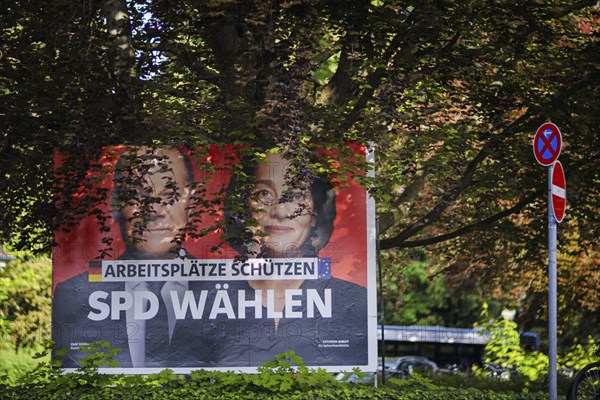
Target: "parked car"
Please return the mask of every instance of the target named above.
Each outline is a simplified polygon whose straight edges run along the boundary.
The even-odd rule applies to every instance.
[[[424,357],[418,356],[404,356],[392,361],[386,361],[384,369],[380,361],[377,370],[377,374],[380,375],[385,371],[385,377],[393,377],[401,379],[407,379],[409,375],[414,373],[425,374],[431,374],[438,373],[440,370],[435,362]],[[365,374],[363,377],[351,372],[339,372],[333,379],[344,382],[365,383],[372,382],[373,380],[374,374]]]
[[[386,376],[390,376],[405,379],[410,375],[414,373],[425,374],[436,374],[439,370],[438,365],[433,361],[421,356],[403,356],[394,361],[385,363],[385,372]]]
[[[368,383],[373,381],[374,374],[364,374],[362,377],[352,372],[339,372],[333,377],[337,381],[343,382],[358,383]]]

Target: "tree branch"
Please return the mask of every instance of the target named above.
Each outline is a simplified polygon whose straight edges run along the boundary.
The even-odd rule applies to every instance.
[[[136,48],[147,52],[154,51],[158,51],[168,55],[175,55],[184,61],[185,65],[189,67],[195,71],[195,75],[201,80],[208,81],[208,82],[218,84],[221,77],[219,73],[212,70],[204,63],[198,55],[182,46],[170,45],[168,46],[162,43],[156,43],[136,42]]]
[[[135,60],[135,53],[132,43],[131,30],[127,5],[125,0],[104,0],[103,9],[107,22],[108,33],[112,40],[112,52],[115,58],[113,64],[113,72],[119,81],[136,79]]]
[[[439,37],[439,32],[433,31],[427,34],[420,32],[412,42],[406,39],[410,37],[408,30],[410,26],[415,22],[417,11],[413,11],[405,21],[402,26],[404,29],[396,34],[382,57],[382,65],[387,65],[390,61],[398,65],[402,59],[407,59],[411,60],[414,58],[406,56],[414,51],[414,56],[420,57],[437,55],[437,57],[449,51],[457,42],[460,37],[460,31],[455,32],[453,36],[440,48],[432,46],[425,51],[414,50],[419,42],[433,42],[434,38]],[[361,95],[353,108],[348,115],[341,127],[345,130],[349,129],[359,118],[360,113],[366,106],[368,102],[373,96],[377,87],[379,86],[387,71],[387,67],[378,67],[367,79],[367,87]],[[415,68],[415,63],[402,66],[406,74]]]
[[[597,0],[582,0],[572,4],[563,8],[558,8],[550,12],[549,17],[545,20],[557,19],[561,18],[573,12],[584,8],[596,4]],[[525,39],[527,37],[537,30],[539,25],[536,23],[529,25],[525,26],[523,30],[515,36],[515,42],[523,42]]]
[[[539,121],[546,112],[547,109],[559,108],[563,102],[579,91],[588,87],[590,83],[597,79],[600,73],[593,73],[589,77],[554,95],[546,107],[530,107],[523,115],[513,122],[499,134],[494,136],[484,145],[476,156],[471,161],[460,179],[453,189],[448,192],[440,200],[427,214],[419,219],[392,238],[382,240],[382,249],[385,242],[386,249],[394,247],[406,247],[406,240],[415,235],[426,227],[439,220],[442,214],[459,196],[472,182],[472,178],[478,167],[487,157],[492,149],[496,148],[501,142],[520,126],[527,125],[528,119],[532,121]]]
[[[586,7],[590,7],[594,6],[597,2],[597,0],[582,0],[569,5],[563,8],[552,11],[551,16],[553,18],[560,18],[573,12],[582,9]]]
[[[530,203],[544,191],[540,190],[536,190],[535,192],[521,200],[512,207],[487,218],[471,224],[466,225],[452,232],[445,234],[422,240],[408,241],[403,242],[400,246],[395,246],[391,245],[390,241],[385,239],[381,241],[380,245],[381,249],[389,249],[394,247],[407,248],[417,247],[431,245],[452,239],[473,231],[482,229],[490,226],[494,223],[512,214],[519,213],[524,207]]]
[[[406,228],[400,233],[393,238],[386,239],[386,243],[390,243],[390,245],[402,246],[406,239],[413,236],[432,223],[440,219],[442,214],[459,196],[471,183],[474,175],[478,167],[487,157],[490,151],[498,145],[503,138],[513,131],[519,125],[529,118],[529,113],[527,112],[512,123],[501,133],[493,137],[483,146],[475,157],[471,161],[465,170],[461,178],[452,190],[448,191],[433,208],[425,215]]]
[[[373,97],[375,90],[379,85],[385,75],[386,69],[383,67],[379,67],[367,77],[367,87],[360,96],[353,108],[349,113],[342,125],[342,130],[346,130],[353,126],[359,118],[360,113],[366,106],[369,100]],[[402,47],[400,52],[397,51],[400,48],[402,41],[405,37],[404,32],[398,32],[393,38],[382,56],[382,62],[385,66],[394,56],[394,59],[400,59],[399,54],[403,55],[408,52],[413,50],[414,46],[406,46]],[[411,14],[405,22],[412,23],[412,18],[414,14]]]

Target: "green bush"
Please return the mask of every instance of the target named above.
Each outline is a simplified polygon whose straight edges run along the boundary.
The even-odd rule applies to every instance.
[[[17,351],[26,348],[36,347],[44,340],[50,338],[51,303],[51,260],[46,257],[39,257],[26,260],[14,260],[5,267],[0,268],[0,334],[3,344],[10,345]]]
[[[92,352],[85,361],[85,366],[75,373],[66,373],[53,361],[42,361],[26,375],[13,382],[0,379],[0,392],[5,400],[38,399],[80,399],[84,400],[149,399],[230,399],[234,400],[257,399],[356,399],[443,400],[474,399],[536,400],[548,397],[542,392],[530,393],[460,387],[443,387],[430,378],[414,375],[408,380],[391,379],[385,387],[376,388],[371,384],[357,384],[336,382],[330,374],[321,369],[309,369],[302,363],[302,359],[291,351],[277,356],[275,360],[262,364],[257,374],[239,374],[231,372],[213,372],[198,370],[186,376],[178,375],[167,369],[157,374],[142,376],[136,375],[100,374],[96,367],[111,363],[112,350],[104,342],[96,342],[88,349]]]
[[[514,368],[529,381],[535,381],[543,377],[547,374],[549,362],[547,355],[537,351],[527,351],[520,345],[520,336],[515,322],[504,319],[498,319],[486,327],[490,333],[490,338],[485,348],[485,365],[492,363],[504,368]],[[480,370],[476,373],[485,374],[485,370]]]
[[[600,361],[600,354],[598,350],[599,343],[595,341],[592,336],[588,336],[587,340],[582,344],[576,340],[563,357],[559,357],[559,364],[564,368],[572,368],[575,372],[580,370],[590,363]]]
[[[505,319],[500,319],[484,326],[490,331],[490,338],[485,348],[485,365],[494,364],[503,368],[513,369],[517,377],[510,377],[511,385],[516,385],[518,390],[534,390],[547,387],[549,364],[549,359],[547,355],[539,351],[526,351],[520,344],[520,337],[516,323]],[[598,361],[597,342],[590,336],[583,344],[576,342],[563,356],[558,358],[557,369],[562,372],[557,375],[559,392],[566,392],[573,374],[591,362]],[[485,368],[474,368],[475,375],[482,377],[490,373]],[[564,375],[570,371],[571,375]]]

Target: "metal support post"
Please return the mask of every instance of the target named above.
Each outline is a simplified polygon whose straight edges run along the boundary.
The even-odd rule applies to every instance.
[[[552,176],[554,164],[548,168],[548,280],[549,284],[548,307],[548,331],[549,347],[548,351],[549,357],[549,400],[557,400],[557,223],[552,211]]]

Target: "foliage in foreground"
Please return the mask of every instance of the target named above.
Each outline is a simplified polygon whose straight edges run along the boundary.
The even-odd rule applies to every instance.
[[[259,374],[240,374],[232,372],[210,372],[201,370],[192,372],[189,376],[176,375],[170,370],[146,376],[110,375],[100,374],[95,366],[105,358],[102,354],[92,354],[85,367],[74,373],[65,374],[54,362],[40,362],[29,374],[12,384],[0,384],[4,399],[10,400],[23,399],[167,399],[197,398],[210,399],[254,399],[258,398],[275,399],[279,398],[292,399],[459,399],[504,399],[511,400],[522,399],[535,400],[545,398],[545,393],[518,393],[506,389],[511,385],[504,385],[504,390],[494,391],[485,389],[444,387],[437,385],[430,379],[416,375],[407,380],[391,379],[386,387],[376,388],[370,384],[355,384],[338,382],[328,373],[321,369],[310,369],[304,366],[301,359],[291,351],[280,355],[259,367]]]

